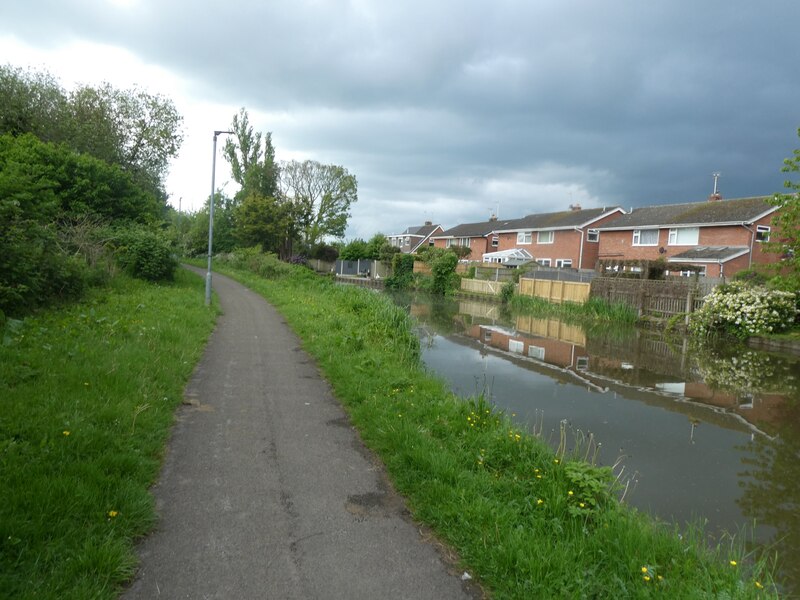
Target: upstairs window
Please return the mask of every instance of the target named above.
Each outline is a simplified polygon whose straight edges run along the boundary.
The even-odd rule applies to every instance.
[[[770,233],[771,229],[770,226],[759,225],[756,229],[756,238],[755,238],[757,242],[768,242],[770,237]]]
[[[528,231],[526,232],[517,232],[517,244],[532,244],[532,232]]]
[[[499,236],[494,235],[491,239],[491,246],[495,248],[497,248],[499,245]]]
[[[638,229],[633,231],[633,246],[658,246],[659,231],[658,229]]]
[[[599,230],[597,229],[589,229],[587,232],[587,242],[598,242],[599,240]]]
[[[551,231],[542,231],[538,232],[537,237],[537,244],[552,244],[554,240],[554,231],[550,230]]]
[[[699,241],[699,228],[695,227],[688,227],[684,228],[673,228],[669,230],[668,245],[697,245]]]

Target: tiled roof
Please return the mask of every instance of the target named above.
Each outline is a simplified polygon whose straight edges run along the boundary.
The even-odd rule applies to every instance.
[[[668,262],[686,262],[690,261],[707,262],[725,262],[732,259],[747,253],[750,249],[745,246],[698,246],[668,258]]]
[[[522,218],[508,221],[503,227],[498,227],[497,231],[545,230],[556,229],[570,229],[586,225],[599,218],[619,208],[620,207],[608,207],[603,208],[572,210],[559,212],[528,215]]]
[[[713,225],[748,223],[777,208],[768,202],[768,197],[755,197],[738,199],[709,201],[680,204],[648,206],[634,208],[631,213],[620,216],[607,224],[598,228],[602,230],[614,230],[644,227],[659,227],[687,225]]]
[[[484,237],[497,230],[504,228],[509,221],[503,221],[491,220],[484,222],[460,224],[454,227],[432,236],[433,238],[478,237]]]

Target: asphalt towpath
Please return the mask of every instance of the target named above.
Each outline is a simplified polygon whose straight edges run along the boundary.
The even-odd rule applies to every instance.
[[[476,587],[464,582],[439,546],[410,520],[403,499],[391,489],[380,463],[366,450],[332,391],[281,316],[264,299],[230,279],[215,273],[212,281],[223,311],[203,356],[187,386],[159,480],[153,490],[160,519],[155,531],[137,546],[140,563],[135,579],[122,596],[126,600],[162,598],[221,599],[458,599],[479,597]]]

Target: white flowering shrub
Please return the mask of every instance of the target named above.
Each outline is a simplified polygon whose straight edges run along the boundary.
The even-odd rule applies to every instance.
[[[794,293],[768,289],[757,286],[748,287],[744,282],[735,282],[717,287],[706,299],[702,308],[691,316],[690,331],[696,335],[707,336],[711,334],[727,335],[743,339],[754,335],[781,332],[791,327],[797,315],[797,307]]]

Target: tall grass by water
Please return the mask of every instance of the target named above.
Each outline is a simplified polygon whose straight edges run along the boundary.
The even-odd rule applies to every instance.
[[[514,295],[509,303],[515,312],[545,316],[559,317],[564,319],[588,324],[611,323],[618,325],[629,326],[635,324],[638,318],[636,311],[626,305],[618,303],[611,304],[599,298],[590,298],[587,302],[580,304],[566,302],[558,304],[552,303],[542,298],[518,295]]]
[[[216,313],[203,305],[203,279],[179,270],[174,284],[154,285],[120,276],[105,289],[94,290],[85,302],[6,324],[0,349],[0,598],[113,598],[135,569],[134,539],[146,533],[156,523],[153,501],[148,489],[157,476],[176,407],[181,402],[183,389],[212,329]]]
[[[459,554],[463,567],[496,598],[757,598],[777,596],[766,561],[746,554],[744,540],[732,538],[722,545],[708,548],[702,531],[678,533],[674,527],[656,521],[619,503],[621,483],[611,468],[594,465],[584,448],[569,450],[566,442],[555,452],[532,432],[520,430],[481,396],[466,401],[454,396],[443,382],[427,373],[421,362],[411,319],[387,298],[367,290],[332,284],[305,271],[281,271],[260,267],[256,270],[270,273],[271,280],[238,270],[227,272],[265,297],[280,310],[327,376],[366,444],[380,456],[398,490],[405,495],[414,518],[428,525]]]

